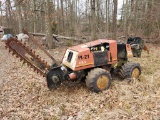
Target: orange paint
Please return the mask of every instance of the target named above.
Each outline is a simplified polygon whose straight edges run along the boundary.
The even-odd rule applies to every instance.
[[[69,76],[70,79],[73,80],[77,78],[75,77],[77,77],[75,73],[70,73]]]
[[[147,51],[148,55],[149,54],[149,50],[147,46],[145,45],[144,44],[143,50]]]
[[[95,49],[95,53],[97,51],[104,51],[105,49],[108,50],[108,63],[106,63],[106,65],[108,64],[112,64],[117,62],[117,42],[114,40],[100,39],[95,41],[94,41],[83,44],[82,44],[75,46],[69,48],[68,51],[74,51],[79,54],[76,57],[76,61],[75,61],[76,63],[74,69],[72,66],[72,70],[76,71],[84,69],[91,68],[95,67],[94,59],[94,55],[93,54]],[[71,68],[71,63],[68,62],[64,59],[63,63],[67,66]],[[92,51],[89,49],[93,48],[94,50]],[[68,56],[67,54],[66,58]]]
[[[110,60],[111,62],[116,61],[117,61],[117,42],[115,41],[111,42],[110,42],[109,46],[110,56],[111,59]]]
[[[126,44],[126,49],[128,58],[134,57],[133,56],[132,50],[130,44]]]
[[[94,66],[94,62],[93,53],[91,53],[89,48],[85,51],[83,51],[78,54],[78,58],[76,64],[75,70],[85,69],[83,68],[87,69],[85,68],[91,68],[89,67]]]

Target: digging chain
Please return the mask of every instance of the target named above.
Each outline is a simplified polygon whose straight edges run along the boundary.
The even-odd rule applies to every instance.
[[[6,48],[8,48],[10,53],[11,51],[13,56],[14,54],[18,59],[19,57],[21,62],[22,61],[28,65],[29,67],[33,68],[34,71],[44,76],[46,75],[46,71],[50,69],[50,65],[44,60],[43,61],[41,57],[38,56],[40,55],[36,55],[35,51],[34,51],[28,47],[27,48],[26,43],[22,43],[22,41],[18,41],[17,39],[13,38],[9,38],[6,42]]]

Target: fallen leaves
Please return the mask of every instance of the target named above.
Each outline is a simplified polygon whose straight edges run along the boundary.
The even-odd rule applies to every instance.
[[[64,120],[87,120],[94,119],[94,120],[107,119],[160,119],[160,80],[159,82],[160,77],[159,73],[160,68],[158,60],[160,59],[160,53],[156,52],[151,56],[145,57],[146,54],[143,55],[141,59],[135,59],[142,65],[143,69],[142,75],[139,80],[137,80],[130,82],[126,80],[122,81],[117,80],[113,80],[112,84],[110,89],[101,93],[91,93],[83,83],[74,87],[68,87],[62,84],[57,90],[49,91],[46,84],[45,78],[33,72],[27,65],[23,64],[17,59],[8,53],[6,49],[0,49],[0,99],[0,119],[33,119],[37,120],[44,119],[51,119],[55,120],[59,119]],[[59,55],[60,48],[51,51],[52,55],[60,61],[66,48],[64,47],[60,50],[64,52]],[[152,54],[155,48],[151,48]],[[152,67],[151,71],[149,69]]]

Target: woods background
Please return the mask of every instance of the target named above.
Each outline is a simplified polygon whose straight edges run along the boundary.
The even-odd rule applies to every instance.
[[[73,87],[62,84],[58,89],[52,91],[48,90],[45,78],[39,75],[18,59],[10,54],[6,48],[5,50],[5,43],[0,41],[0,116],[0,120],[122,120],[160,120],[160,44],[145,43],[150,50],[150,55],[143,51],[141,59],[137,58],[129,59],[130,62],[139,62],[142,68],[142,73],[139,79],[131,81],[127,80],[119,80],[117,77],[112,80],[111,88],[99,94],[91,93],[86,87],[85,83],[79,84]],[[40,33],[47,34],[47,40],[51,40],[51,34],[53,33],[62,36],[75,37],[81,39],[93,40],[97,38],[119,39],[119,37],[124,36],[126,41],[128,36],[133,35],[141,37],[149,42],[160,42],[160,0],[82,0],[5,0],[0,0],[0,26],[11,27],[13,28],[14,34],[18,34],[24,28],[33,33]],[[58,42],[59,47],[52,49],[46,49],[58,61],[62,60],[68,46],[66,43],[73,40],[66,41],[62,39]],[[39,55],[47,61],[48,57],[36,47],[30,46]],[[66,42],[65,45],[60,43],[61,42]],[[121,10],[116,6],[121,6]]]
[[[47,39],[50,39],[52,33],[67,36],[75,36],[79,38],[86,38],[90,40],[93,40],[97,38],[104,38],[117,39],[121,36],[127,37],[131,35],[140,36],[151,40],[158,41],[160,36],[160,8],[159,10],[160,0],[118,0],[101,0],[1,0],[0,3],[1,8],[0,21],[1,26],[9,27],[13,28],[15,33],[20,33],[23,28],[35,33],[47,33]],[[119,2],[122,2],[122,8],[118,9],[117,7]]]

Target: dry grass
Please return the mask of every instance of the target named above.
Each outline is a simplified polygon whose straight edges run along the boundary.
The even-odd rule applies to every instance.
[[[139,80],[134,80],[130,82],[126,80],[122,81],[118,80],[113,80],[112,83],[111,88],[108,90],[98,94],[92,93],[88,90],[84,84],[78,85],[74,87],[68,87],[64,85],[57,89],[53,91],[49,91],[46,85],[46,79],[36,74],[26,66],[13,57],[3,48],[3,44],[0,43],[0,83],[0,119],[14,119],[18,120],[25,119],[34,119],[41,120],[39,119],[60,120],[93,120],[126,119],[142,119],[146,120],[153,119],[157,120],[160,119],[160,54],[160,47],[156,47],[152,45],[149,45],[150,49],[150,55],[147,55],[144,51],[141,59],[133,59],[130,61],[135,61],[140,63],[143,69],[142,75]],[[63,57],[62,49],[64,53],[65,48],[61,49],[52,50],[51,54],[59,59]]]

